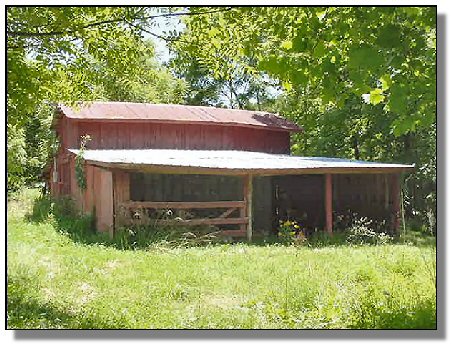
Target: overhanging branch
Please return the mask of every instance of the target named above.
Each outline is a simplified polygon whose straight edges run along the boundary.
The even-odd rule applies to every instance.
[[[7,35],[13,37],[45,37],[58,36],[73,35],[77,33],[82,30],[93,27],[109,24],[124,22],[131,23],[124,17],[121,18],[101,21],[100,21],[87,24],[73,30],[53,31],[43,32],[21,31],[17,31],[7,30]],[[211,13],[224,12],[232,10],[232,6],[220,9],[208,11],[198,12],[184,12],[170,13],[154,15],[143,17],[138,17],[132,19],[134,20],[148,20],[160,17],[190,16],[195,15],[202,15]],[[164,39],[164,38],[148,31],[144,30],[140,26],[140,29],[157,37]]]

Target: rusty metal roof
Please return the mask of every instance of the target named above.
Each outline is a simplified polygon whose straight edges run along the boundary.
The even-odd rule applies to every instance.
[[[130,121],[143,120],[157,122],[203,123],[210,124],[230,125],[254,127],[263,127],[291,131],[299,131],[302,129],[292,122],[280,116],[268,112],[232,109],[210,107],[206,106],[191,106],[185,105],[163,104],[132,103],[126,102],[92,102],[90,103],[79,103],[74,106],[59,105],[58,109],[69,118],[85,120],[119,121],[117,120]]]
[[[140,169],[173,171],[180,173],[188,172],[193,173],[222,173],[226,174],[247,173],[275,175],[284,174],[347,173],[383,173],[400,172],[413,169],[415,165],[394,164],[322,157],[307,157],[244,151],[210,150],[181,150],[159,149],[145,149],[141,150],[86,150],[83,157],[88,162],[99,166],[141,170]],[[76,155],[79,150],[68,150]]]

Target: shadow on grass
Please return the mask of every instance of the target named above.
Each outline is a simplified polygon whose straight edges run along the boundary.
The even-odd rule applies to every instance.
[[[108,234],[102,233],[96,231],[94,217],[90,215],[81,215],[76,209],[74,202],[69,198],[64,197],[54,200],[48,195],[41,195],[35,199],[31,213],[26,215],[25,218],[28,222],[39,223],[51,222],[57,231],[69,237],[72,241],[83,244],[95,244],[114,245]]]
[[[428,301],[423,301],[425,302],[418,303],[412,308],[407,308],[393,307],[389,310],[379,310],[372,305],[371,307],[368,302],[364,302],[360,313],[361,317],[358,321],[349,325],[350,328],[355,329],[437,329],[436,316],[436,306]]]
[[[72,312],[64,311],[62,306],[56,306],[51,303],[46,303],[38,300],[33,294],[36,289],[38,280],[27,276],[14,276],[8,275],[7,305],[7,329],[114,329],[127,327],[126,323],[114,316],[108,319],[99,318],[89,312],[89,310],[81,310],[77,312]]]

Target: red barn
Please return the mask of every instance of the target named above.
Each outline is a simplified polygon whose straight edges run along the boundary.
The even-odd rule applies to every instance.
[[[57,109],[58,116],[55,125],[60,147],[51,167],[50,189],[54,196],[70,195],[83,212],[95,214],[98,231],[107,231],[112,235],[118,226],[132,224],[138,209],[140,218],[149,219],[158,210],[175,210],[178,219],[158,219],[162,223],[173,223],[189,225],[208,224],[222,228],[224,234],[235,237],[270,234],[280,220],[292,219],[301,222],[305,228],[324,229],[331,233],[336,216],[350,212],[378,221],[385,221],[394,229],[398,226],[400,173],[412,169],[410,165],[376,163],[332,158],[290,156],[290,133],[302,130],[297,125],[277,115],[265,112],[194,106],[113,102],[95,102],[72,107],[60,105]],[[77,182],[75,158],[79,152],[82,136],[90,136],[83,154],[86,188],[82,190]]]

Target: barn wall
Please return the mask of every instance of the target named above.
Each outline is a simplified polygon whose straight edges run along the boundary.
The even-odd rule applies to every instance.
[[[219,125],[187,124],[169,124],[142,122],[77,122],[72,120],[68,122],[77,124],[74,128],[77,133],[75,141],[72,133],[68,133],[67,148],[78,148],[80,144],[80,137],[89,133],[91,140],[86,147],[93,149],[142,149],[146,148],[165,149],[210,149],[243,150],[276,153],[290,153],[290,137],[289,132],[276,130]]]
[[[273,194],[272,177],[253,177],[253,234],[259,234],[270,235],[274,228],[274,219],[275,213],[273,207]]]
[[[387,229],[392,231],[394,227],[394,210],[397,209],[397,194],[392,191],[398,191],[397,180],[390,174],[332,174],[333,206],[333,223],[336,228],[348,224],[347,220],[339,221],[338,216],[344,216],[349,219],[365,217],[377,223],[385,222]],[[324,175],[291,175],[274,177],[275,199],[274,203],[277,210],[278,218],[282,220],[296,220],[309,229],[325,229],[325,194]]]
[[[130,173],[130,200],[136,201],[231,201],[244,200],[243,191],[243,178],[238,176],[204,175],[176,175],[137,173]],[[253,220],[254,234],[270,234],[272,227],[272,192],[271,177],[258,177],[253,179]],[[196,210],[196,217],[212,217],[220,215],[224,210]],[[226,230],[232,226],[223,226]],[[238,216],[238,212],[233,214],[233,216]]]
[[[356,213],[358,217],[365,217],[378,222],[386,221],[389,227],[392,220],[394,208],[398,206],[393,204],[396,202],[393,191],[398,190],[397,179],[394,180],[392,174],[345,174],[341,175],[333,175],[333,209],[336,214],[345,214]]]
[[[242,185],[240,177],[230,176],[204,175],[179,175],[175,174],[169,175],[163,174],[131,173],[130,178],[130,198],[134,201],[229,201],[242,200]]]

